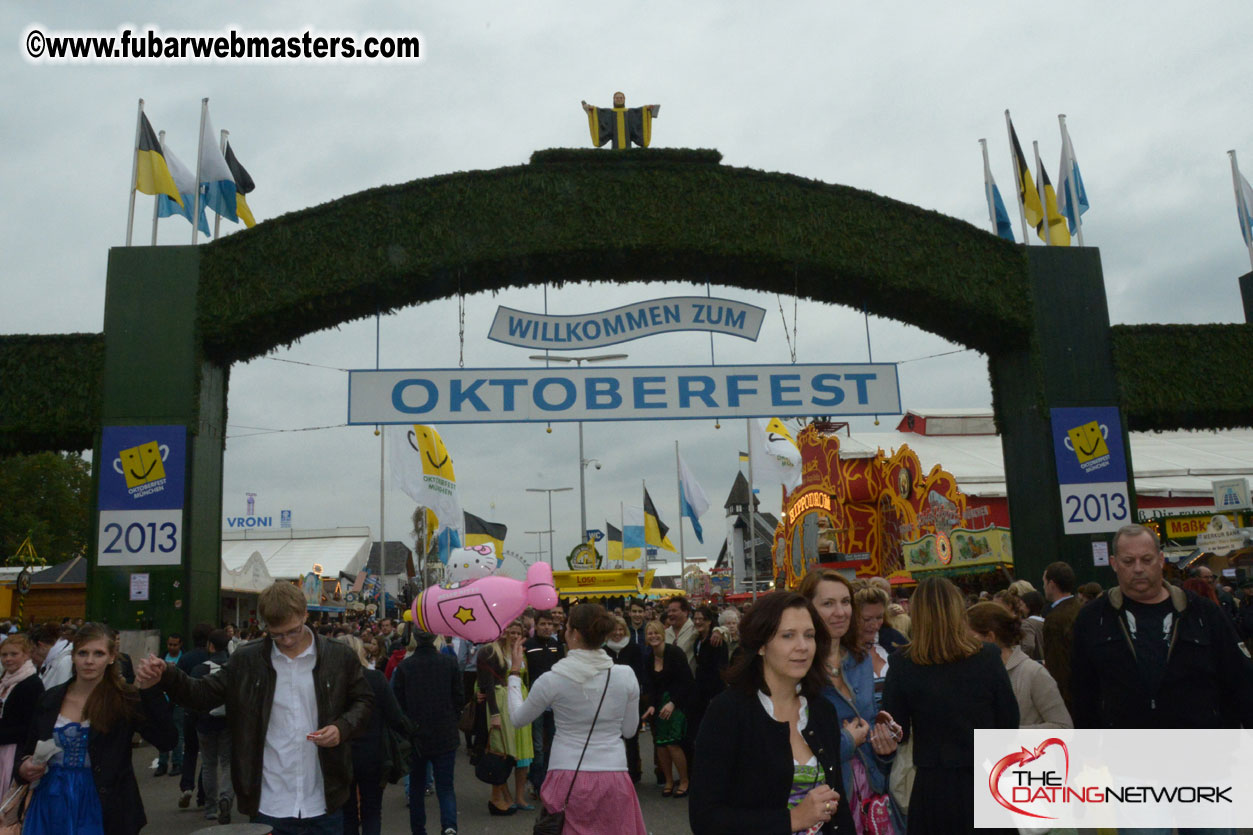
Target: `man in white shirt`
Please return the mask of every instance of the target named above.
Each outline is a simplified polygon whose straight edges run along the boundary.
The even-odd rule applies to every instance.
[[[214,675],[192,680],[179,669],[151,656],[137,669],[137,681],[159,675],[171,700],[202,713],[226,703],[231,736],[231,776],[239,809],[254,822],[271,825],[274,835],[339,835],[342,831],[342,807],[348,801],[352,775],[351,738],[366,728],[373,703],[373,693],[357,657],[345,644],[316,635],[304,624],[307,614],[303,594],[297,586],[280,580],[259,595],[258,614],[267,625],[267,639],[241,646]]]
[[[695,628],[690,619],[690,603],[684,595],[671,598],[667,603],[666,610],[668,626],[665,632],[665,643],[673,644],[683,651],[694,674],[695,671],[695,644],[697,636]]]

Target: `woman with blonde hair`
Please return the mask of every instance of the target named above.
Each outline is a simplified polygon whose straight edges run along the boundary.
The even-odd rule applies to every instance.
[[[15,634],[7,637],[0,645],[0,664],[3,668],[3,675],[0,679],[0,792],[6,792],[14,774],[15,755],[19,744],[24,742],[38,702],[44,688],[31,657],[34,646],[26,635]]]
[[[885,647],[881,639],[884,627],[889,600],[881,588],[875,585],[863,585],[854,592],[855,607],[858,611],[857,632],[862,651],[869,657],[873,673],[874,705],[876,711],[881,707],[883,688],[889,664],[889,655],[897,646],[906,644],[904,637],[892,630],[899,642],[889,647]]]
[[[682,745],[687,736],[688,716],[695,698],[695,681],[685,654],[677,645],[665,643],[665,629],[658,620],[646,623],[646,642],[649,648],[641,662],[641,694],[642,720],[651,720],[652,735],[664,781],[662,796],[686,797],[689,789],[689,776],[687,758]],[[679,781],[673,782],[675,770]]]
[[[815,568],[802,581],[798,590],[814,607],[831,640],[827,657],[816,661],[821,663],[827,685],[821,694],[835,707],[841,725],[841,770],[843,793],[857,832],[890,831],[900,828],[902,821],[885,803],[874,804],[877,797],[885,797],[887,781],[899,742],[899,729],[891,716],[876,709],[873,660],[863,644],[860,614],[853,584],[836,570]],[[875,594],[874,599],[878,603],[880,590],[868,585],[865,590]]]
[[[534,757],[534,750],[530,723],[516,724],[511,720],[507,695],[506,671],[511,671],[510,663],[513,644],[521,644],[525,634],[521,620],[514,620],[497,639],[480,650],[477,659],[477,681],[478,691],[485,694],[488,726],[487,749],[514,757],[516,761],[514,774],[515,794],[511,799],[507,783],[492,787],[488,813],[499,816],[513,814],[519,811],[534,811],[534,807],[524,801],[527,774]],[[523,684],[521,691],[524,699],[528,689]],[[513,668],[525,673],[525,661],[521,667]]]
[[[1019,709],[998,649],[975,638],[967,626],[963,596],[952,582],[944,578],[926,578],[920,583],[911,600],[913,630],[911,642],[894,656],[885,684],[883,705],[914,740],[913,754],[916,776],[909,802],[908,833],[949,833],[973,830],[974,728],[1018,728]]]
[[[971,630],[980,641],[998,645],[1020,712],[1020,728],[1074,728],[1073,723],[1055,681],[1042,664],[1029,658],[1018,644],[1021,629],[1020,618],[996,603],[980,603],[969,609],[967,615]]]

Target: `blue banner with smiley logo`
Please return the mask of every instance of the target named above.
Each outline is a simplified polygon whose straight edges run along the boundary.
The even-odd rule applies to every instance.
[[[160,426],[107,426],[102,429],[100,472],[98,501],[100,510],[137,510],[182,509],[184,500],[186,427],[179,425]]]
[[[1126,458],[1123,444],[1120,413],[1118,407],[1074,407],[1050,409],[1051,421],[1059,484],[1105,483],[1126,480]]]

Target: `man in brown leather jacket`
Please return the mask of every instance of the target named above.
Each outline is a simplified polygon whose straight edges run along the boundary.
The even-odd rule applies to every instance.
[[[348,800],[352,773],[351,745],[345,744],[366,726],[373,704],[372,690],[364,678],[361,663],[345,644],[317,636],[304,624],[307,614],[303,594],[297,586],[280,580],[259,595],[258,614],[268,627],[266,639],[241,646],[215,674],[194,680],[153,656],[140,664],[138,679],[158,676],[173,702],[203,713],[225,703],[231,738],[231,775],[239,810],[256,822],[271,824],[276,835],[342,831],[342,808]]]

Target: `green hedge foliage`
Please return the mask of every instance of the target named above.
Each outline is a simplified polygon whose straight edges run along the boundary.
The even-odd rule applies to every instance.
[[[0,455],[57,450],[77,451],[91,448],[99,421],[101,394],[100,384],[104,357],[103,334],[62,334],[58,335],[0,335]]]
[[[206,246],[202,255],[200,325],[210,356],[219,361],[245,360],[342,322],[456,294],[494,291],[541,282],[683,280],[786,293],[848,306],[904,321],[986,352],[1025,340],[1030,306],[1023,249],[956,219],[853,188],[718,164],[717,151],[672,149],[557,149],[537,152],[531,165],[450,174],[374,189],[274,219]]]

